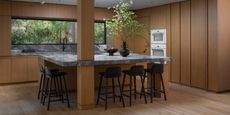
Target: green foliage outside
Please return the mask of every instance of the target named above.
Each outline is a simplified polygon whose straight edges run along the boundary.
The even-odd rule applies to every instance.
[[[68,38],[68,43],[76,43],[75,38],[75,32],[74,28],[75,26],[75,22],[63,21],[54,21],[38,20],[34,20],[16,19],[12,19],[12,44],[45,44],[60,43],[64,38]],[[95,23],[95,43],[99,44],[100,43],[104,43],[104,23]]]
[[[104,23],[95,23],[94,27],[95,27],[94,33],[95,39],[94,40],[96,41],[93,41],[97,44],[101,44],[105,43],[105,32]]]

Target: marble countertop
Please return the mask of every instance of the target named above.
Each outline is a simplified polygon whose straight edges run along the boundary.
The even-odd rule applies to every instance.
[[[121,57],[119,53],[115,53],[114,56],[109,56],[109,54],[107,53],[95,54],[94,56],[94,60],[92,61],[87,61],[77,60],[77,56],[76,53],[66,52],[34,52],[32,53],[12,53],[13,56],[38,56],[43,59],[43,60],[48,61],[57,65],[67,67],[83,65],[83,66],[92,65],[101,65],[120,64],[132,64],[144,62],[155,63],[159,63],[168,62],[172,60],[170,57],[160,57],[143,55],[132,53],[127,57]]]
[[[127,57],[123,57],[119,55],[121,54],[115,53],[115,55],[114,56],[110,56],[106,53],[101,54],[97,55],[94,56],[94,60],[92,61],[87,61],[77,60],[77,56],[76,54],[55,52],[49,52],[44,53],[38,53],[39,56],[46,61],[62,66],[68,67],[71,66],[77,66],[81,65],[85,66],[90,65],[102,65],[119,64],[128,64],[144,62],[154,63],[155,62],[166,62],[171,61],[171,58],[169,57],[161,57],[151,56],[136,54],[131,54]]]

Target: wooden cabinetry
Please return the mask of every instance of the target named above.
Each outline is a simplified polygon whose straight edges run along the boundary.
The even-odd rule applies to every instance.
[[[38,81],[39,77],[39,64],[38,57],[36,56],[14,56],[12,57],[0,57],[0,84],[5,84],[16,83],[25,82]]]
[[[207,87],[207,40],[208,42],[207,35],[207,27],[208,29],[207,22],[207,0],[192,0],[191,3],[191,85],[195,87],[206,89]]]
[[[27,65],[28,77],[28,81],[38,81],[39,77],[39,69],[40,71],[39,66],[39,61],[37,56],[28,56],[27,59]]]
[[[26,82],[28,79],[28,77],[27,73],[28,75],[27,66],[27,58],[23,56],[15,56],[17,57],[12,57],[12,64],[11,62],[12,71],[11,69],[12,77],[11,82]]]
[[[0,56],[10,56],[11,40],[10,38],[11,34],[10,36],[11,32],[11,16],[1,16],[0,14],[0,26],[1,24],[0,31]]]
[[[190,73],[191,75],[190,68],[190,61],[191,57],[190,52],[190,45],[191,41],[190,26],[191,28],[190,20],[191,16],[190,15],[190,1],[188,0],[187,1],[181,2],[181,20],[180,18],[181,24],[181,28],[180,26],[181,31],[180,32],[181,42],[180,47],[181,45],[181,56],[180,60],[181,64],[181,74],[180,83],[186,85],[190,85]]]
[[[171,63],[171,81],[176,83],[180,83],[180,59],[181,61],[180,56],[180,38],[181,40],[180,35],[180,3],[175,3],[171,5],[171,56],[175,58],[176,60]]]
[[[0,66],[1,64],[0,69],[0,83],[9,83],[11,80],[11,58],[9,57],[0,57]]]

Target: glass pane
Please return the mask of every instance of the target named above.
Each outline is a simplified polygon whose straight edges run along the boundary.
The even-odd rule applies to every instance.
[[[163,34],[161,33],[155,33],[154,36],[154,41],[163,41]]]
[[[153,55],[156,56],[164,56],[164,50],[156,49],[152,49],[153,51]]]
[[[12,44],[53,44],[60,43],[64,40],[66,40],[67,43],[76,43],[75,40],[75,22],[65,21],[59,21],[39,20],[35,20],[17,19],[12,19]]]
[[[95,31],[95,44],[105,44],[105,33],[106,35],[105,30],[105,23],[96,23],[94,24],[95,28],[94,26],[95,30],[94,33]]]

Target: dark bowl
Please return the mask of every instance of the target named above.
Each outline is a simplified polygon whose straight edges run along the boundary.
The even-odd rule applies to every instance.
[[[113,56],[114,53],[118,51],[118,49],[112,48],[108,49],[103,49],[108,53],[109,53],[110,56]]]

